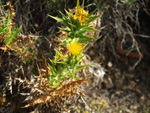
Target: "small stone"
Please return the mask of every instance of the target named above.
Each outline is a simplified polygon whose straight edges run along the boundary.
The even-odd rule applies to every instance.
[[[107,65],[108,65],[108,66],[110,69],[113,65],[111,61],[109,61]]]
[[[143,96],[141,96],[140,99],[143,100],[146,98]]]

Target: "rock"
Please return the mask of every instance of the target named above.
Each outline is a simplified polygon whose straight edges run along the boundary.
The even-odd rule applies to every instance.
[[[113,65],[111,61],[110,60],[107,64],[110,69]]]

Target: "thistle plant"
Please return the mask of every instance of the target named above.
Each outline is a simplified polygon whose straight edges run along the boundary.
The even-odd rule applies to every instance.
[[[80,77],[76,77],[75,75],[77,71],[78,72],[82,69],[89,66],[90,65],[80,65],[79,63],[83,56],[82,52],[85,46],[86,46],[86,42],[87,42],[95,38],[96,37],[91,37],[84,35],[85,32],[90,31],[97,31],[96,29],[89,27],[89,23],[96,19],[99,15],[93,16],[93,15],[95,11],[89,14],[87,10],[86,12],[84,9],[84,1],[82,2],[82,6],[80,6],[79,1],[80,0],[77,0],[77,5],[75,8],[75,12],[68,12],[66,9],[67,16],[65,16],[61,11],[60,13],[62,17],[62,18],[51,16],[49,16],[66,26],[65,28],[60,28],[59,26],[59,29],[66,32],[67,33],[67,37],[63,40],[62,41],[59,45],[62,45],[67,48],[67,55],[62,54],[62,51],[56,51],[56,54],[53,60],[50,59],[51,65],[49,64],[48,63],[49,71],[47,74],[47,77],[48,81],[52,88],[60,87],[59,86],[61,81],[62,82],[64,79],[69,78],[76,79],[80,79]]]
[[[96,29],[89,27],[90,22],[91,22],[96,19],[96,18],[100,16],[99,15],[93,16],[93,15],[96,10],[89,14],[87,10],[86,12],[84,9],[84,1],[82,2],[82,6],[80,6],[79,1],[80,0],[77,0],[77,6],[75,8],[75,12],[71,13],[73,12],[67,12],[69,11],[65,10],[67,15],[69,16],[65,16],[61,11],[60,13],[62,17],[63,18],[55,17],[50,15],[50,17],[51,17],[56,20],[62,24],[66,26],[66,28],[59,28],[60,30],[65,31],[68,35],[61,43],[60,45],[66,45],[71,42],[71,40],[75,39],[75,38],[77,39],[79,43],[84,43],[89,41],[93,39],[95,39],[95,37],[89,37],[85,35],[83,35],[85,32],[90,31],[97,31]]]
[[[9,1],[6,6],[8,6],[8,8],[9,8],[7,12],[3,11],[2,15],[4,15],[4,17],[0,17],[0,50],[3,50],[4,52],[9,51],[14,52],[14,55],[19,56],[17,57],[22,58],[24,64],[25,63],[28,61],[31,61],[33,59],[34,55],[33,45],[34,43],[29,37],[28,39],[26,38],[22,35],[20,33],[22,30],[22,26],[18,27],[17,28],[17,24],[16,26],[14,21],[13,23],[13,19],[15,18],[15,12],[12,5],[11,6],[11,2]],[[28,41],[28,43],[25,43],[24,40]],[[29,51],[30,50],[28,49],[33,50],[33,52]]]
[[[76,77],[75,74],[75,73],[88,66],[90,65],[79,65],[79,63],[82,58],[82,56],[80,54],[83,49],[81,44],[76,42],[74,39],[71,43],[72,44],[68,44],[68,52],[67,56],[65,56],[61,53],[58,51],[56,51],[56,54],[54,60],[49,59],[51,60],[50,61],[52,65],[48,64],[49,70],[49,74],[48,72],[47,77],[48,81],[52,88],[54,88],[58,87],[61,81],[67,78],[78,79],[80,79],[80,77]]]
[[[1,35],[6,46],[7,46],[18,36],[22,29],[22,27],[18,28],[16,27],[12,29],[11,27],[12,25],[11,26],[12,22],[11,23],[12,20],[10,15],[10,11],[9,10],[7,14],[5,14],[5,20],[2,24],[1,22],[0,31],[0,35]]]

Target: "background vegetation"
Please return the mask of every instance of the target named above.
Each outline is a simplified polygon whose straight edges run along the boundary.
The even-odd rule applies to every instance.
[[[86,64],[95,62],[97,65],[90,68],[90,72],[86,72],[86,76],[90,76],[90,80],[76,81],[72,83],[68,81],[67,83],[67,88],[62,87],[54,92],[52,91],[43,90],[43,87],[47,87],[47,84],[44,84],[45,79],[41,77],[45,74],[46,68],[45,62],[50,63],[47,58],[54,58],[55,53],[55,49],[60,41],[61,41],[64,35],[63,33],[58,33],[58,27],[65,27],[47,15],[62,17],[59,11],[65,13],[64,9],[73,9],[76,5],[77,1],[67,0],[11,0],[8,4],[8,0],[0,0],[0,76],[0,110],[4,107],[13,109],[14,112],[19,113],[25,112],[26,113],[33,111],[38,113],[51,112],[49,113],[67,111],[67,108],[73,112],[105,112],[111,112],[140,113],[144,112],[146,113],[150,112],[150,73],[149,69],[150,55],[149,49],[150,27],[150,4],[149,0],[85,0],[85,10],[91,12],[97,8],[97,14],[102,14],[97,20],[95,26],[99,31],[94,33],[95,40],[91,41],[86,47],[84,51],[89,57],[85,60]],[[105,76],[94,76],[103,71],[102,70],[103,68],[105,71]],[[56,101],[47,95],[48,93],[54,97]],[[83,76],[84,71],[79,76]],[[66,91],[71,91],[67,93],[63,93]],[[81,94],[75,94],[76,91]],[[87,84],[81,85],[82,82]],[[28,106],[27,108],[22,107],[24,106]],[[42,93],[44,96],[40,97]],[[83,96],[85,93],[86,97]]]

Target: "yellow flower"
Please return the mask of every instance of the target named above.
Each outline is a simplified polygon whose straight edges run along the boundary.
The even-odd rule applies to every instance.
[[[81,6],[76,6],[75,10],[76,8],[76,13],[77,15],[82,14],[83,14],[83,8],[79,7]]]
[[[81,44],[74,41],[70,44],[68,45],[67,45],[69,52],[73,55],[77,55],[82,49],[82,48]]]
[[[76,20],[77,22],[77,18],[78,19],[81,25],[87,22],[88,18],[86,17],[88,14],[88,12],[84,10],[84,9],[79,6],[76,6],[75,11],[76,9],[75,14],[76,15],[72,15],[72,16],[75,22]]]
[[[106,103],[104,99],[102,98],[101,97],[101,102],[100,103],[104,109],[106,107]]]
[[[72,16],[75,22],[76,20],[77,22],[78,17],[76,15],[72,15]]]
[[[79,6],[77,6],[76,9],[76,15],[80,16],[78,15],[83,16],[87,16],[88,14],[88,12],[84,10],[84,9]]]

